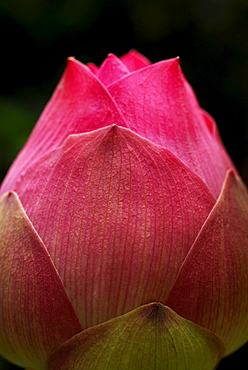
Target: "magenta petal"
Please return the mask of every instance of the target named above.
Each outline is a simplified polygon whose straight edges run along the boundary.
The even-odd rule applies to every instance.
[[[65,341],[82,330],[81,326],[51,259],[49,253],[27,217],[16,193],[9,193],[2,195],[0,203],[0,353],[18,365],[42,370],[45,361],[50,353]]]
[[[114,55],[113,54],[109,54],[108,56],[102,64],[97,73],[98,78],[101,80],[104,85],[108,85],[116,81],[130,73],[127,67],[121,61],[121,60]]]
[[[91,72],[97,75],[98,70],[99,70],[98,66],[93,63],[87,63],[88,68],[92,71]]]
[[[182,316],[196,323],[209,329],[221,338],[227,349],[227,353],[234,351],[248,340],[248,196],[247,191],[239,178],[230,171],[227,177],[221,195],[198,236],[181,269],[167,300],[166,304]]]
[[[69,296],[84,327],[90,327],[129,311],[142,304],[153,301],[165,302],[169,290],[184,259],[215,202],[213,197],[203,182],[169,151],[150,142],[127,129],[115,126],[110,126],[93,132],[71,136],[64,145],[42,159],[29,169],[17,188],[27,213],[44,241],[64,283]]]
[[[132,73],[109,86],[109,91],[128,122],[130,129],[155,143],[159,144],[169,149],[197,174],[202,178],[217,199],[227,170],[233,166],[224,149],[221,143],[210,130],[208,125],[211,122],[206,122],[206,113],[203,114],[198,104],[191,88],[185,79],[181,71],[178,58],[163,61]]]
[[[126,66],[130,72],[143,68],[151,64],[151,62],[143,55],[139,53],[135,50],[131,50],[131,51],[121,57],[120,59]]]
[[[123,126],[127,126],[118,108],[108,92],[95,75],[91,72],[89,68],[72,58],[70,58],[63,76],[56,89],[50,101],[41,116],[25,146],[13,164],[9,172],[2,185],[1,193],[10,190],[14,190],[16,180],[24,169],[29,166],[41,156],[45,153],[62,144],[68,135],[90,131],[105,126],[112,124],[117,124]]]

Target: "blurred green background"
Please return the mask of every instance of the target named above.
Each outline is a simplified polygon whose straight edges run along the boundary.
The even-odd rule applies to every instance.
[[[0,0],[1,70],[0,93],[0,179],[1,181],[9,166],[24,143],[42,110],[50,97],[65,67],[67,56],[73,56],[85,63],[90,61],[100,65],[109,52],[120,56],[133,48],[144,54],[153,62],[177,56],[181,56],[181,66],[188,80],[193,87],[202,107],[215,118],[225,145],[243,178],[248,185],[248,0],[242,0],[116,0],[7,0]],[[239,351],[222,361],[218,369],[234,368],[239,369],[247,369],[247,345]],[[0,359],[0,370],[18,369]]]

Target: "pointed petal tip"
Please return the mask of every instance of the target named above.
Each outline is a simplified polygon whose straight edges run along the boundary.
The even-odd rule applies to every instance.
[[[233,184],[237,182],[242,182],[242,181],[241,177],[237,174],[233,168],[231,168],[227,170],[226,176],[224,182],[225,185],[228,181],[231,184]]]
[[[0,199],[2,200],[11,198],[14,194],[14,192],[12,191],[8,191],[6,192],[2,194],[1,193],[1,198]]]
[[[117,58],[115,54],[111,53],[108,53],[107,56],[107,58],[113,58],[111,57]]]
[[[167,315],[166,307],[160,303],[158,302],[152,302],[152,303],[142,306],[141,305],[141,309],[140,313],[142,317],[143,315],[147,320],[148,321],[157,321],[157,320],[162,322],[166,321]]]
[[[139,53],[135,48],[131,48],[128,52],[122,55],[121,58],[131,57],[146,58],[143,54]]]
[[[151,65],[151,64],[150,60],[136,50],[135,49],[131,49],[130,51],[120,57],[120,59],[126,66],[129,70],[130,72],[141,69],[142,68]]]
[[[71,56],[67,58],[67,61],[66,70],[69,68],[84,68],[86,67],[85,64],[84,64],[78,60],[73,56]]]
[[[179,75],[184,77],[185,79],[181,66],[181,59],[179,56],[172,58],[167,61],[171,62],[171,65],[174,66],[175,70]]]
[[[179,67],[182,68],[180,66],[181,60],[180,56],[176,56],[178,57],[175,57],[175,61],[176,60]]]
[[[84,66],[84,64],[77,60],[74,56],[71,56],[67,58],[66,63],[65,69],[63,74],[62,76],[62,80],[64,76],[69,70],[76,68],[80,66],[80,67]]]
[[[248,200],[248,195],[247,188],[239,174],[234,170],[236,169],[229,168],[231,169],[227,170],[225,178],[220,192],[219,199],[223,198],[224,200],[225,194],[226,192],[230,191],[230,192],[234,191],[234,194],[235,192],[237,197],[239,194],[246,198],[247,202]]]
[[[16,201],[20,203],[19,197],[18,196],[16,192],[12,190],[10,191],[8,191],[4,193],[0,196],[0,203],[10,203],[8,202],[12,203]]]

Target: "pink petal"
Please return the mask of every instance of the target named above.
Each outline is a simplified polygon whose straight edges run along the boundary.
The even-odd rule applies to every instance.
[[[199,324],[211,330],[222,339],[227,349],[227,353],[234,351],[248,340],[248,196],[247,191],[239,178],[230,171],[227,177],[221,194],[214,208],[205,223],[193,246],[185,260],[167,300],[167,304],[180,315]]]
[[[234,168],[221,143],[209,129],[209,122],[206,122],[206,113],[202,113],[191,88],[185,79],[180,69],[178,58],[175,59],[163,61],[132,73],[108,87],[110,92],[129,124],[129,128],[153,142],[161,145],[169,149],[197,174],[202,178],[216,198],[218,197],[227,169]]]
[[[130,72],[143,68],[151,64],[151,62],[143,55],[139,53],[135,50],[131,50],[131,51],[121,57],[120,59],[126,66]]]
[[[98,70],[99,70],[98,66],[93,63],[87,63],[88,68],[90,69],[92,73],[97,74]]]
[[[71,136],[64,145],[40,160],[25,173],[25,178],[18,183],[17,189],[27,213],[44,241],[65,285],[66,289],[83,326],[90,327],[124,313],[142,304],[153,301],[165,302],[170,288],[184,259],[215,202],[213,197],[202,180],[191,171],[169,151],[152,143],[129,130],[114,125],[93,132]]]
[[[130,73],[126,66],[122,63],[120,59],[118,59],[115,55],[111,54],[108,55],[108,56],[102,64],[97,73],[98,78],[99,78],[104,85],[108,85],[116,81]]]
[[[127,126],[120,112],[108,92],[95,75],[90,72],[89,68],[72,58],[69,58],[66,70],[51,99],[41,116],[25,146],[12,166],[1,188],[1,193],[9,190],[13,190],[16,181],[21,173],[26,167],[30,166],[41,156],[45,153],[62,144],[68,135],[92,130],[115,123],[122,126]]]
[[[48,355],[56,348],[69,338],[82,330],[81,326],[68,298],[63,285],[46,248],[27,217],[16,193],[6,193],[1,197],[0,206],[0,333],[0,353],[9,360],[21,366],[41,369]]]

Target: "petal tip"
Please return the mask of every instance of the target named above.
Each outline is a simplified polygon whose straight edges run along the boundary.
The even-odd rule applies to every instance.
[[[18,198],[17,193],[15,191],[9,190],[11,191],[8,191],[2,194],[0,200],[1,198],[1,202],[6,202],[11,201]]]
[[[165,322],[167,317],[167,314],[165,306],[158,302],[153,302],[149,304],[142,306],[141,315],[143,315],[146,319],[147,317],[147,321],[151,321],[151,322],[155,321]]]

